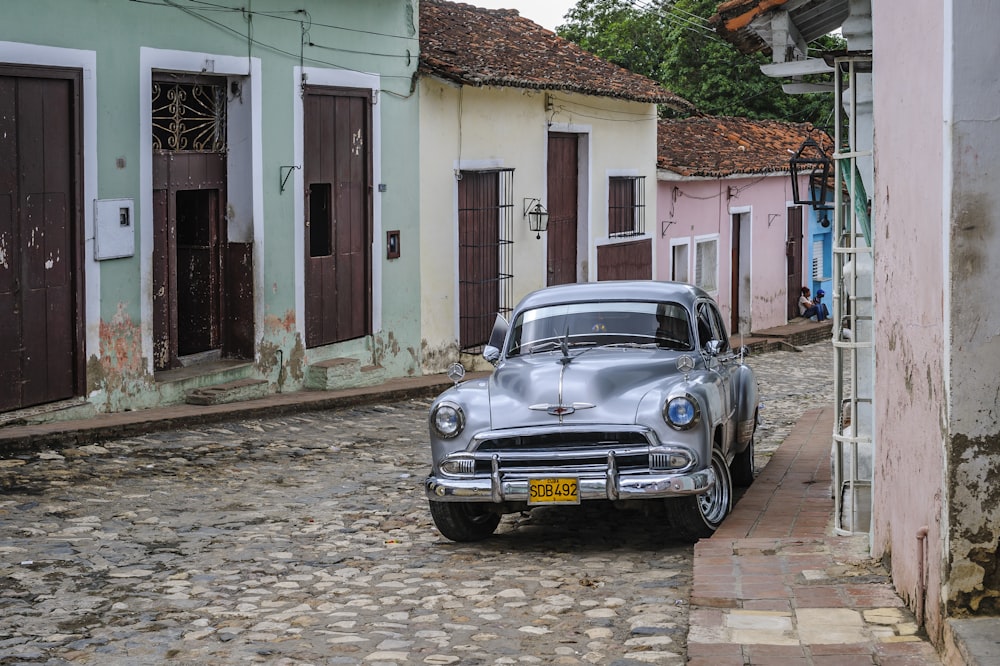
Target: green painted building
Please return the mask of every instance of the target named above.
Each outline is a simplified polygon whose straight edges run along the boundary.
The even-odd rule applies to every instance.
[[[0,312],[0,413],[47,419],[158,406],[185,401],[222,401],[273,392],[361,385],[421,372],[417,99],[412,86],[419,51],[416,3],[412,0],[322,0],[241,2],[185,0],[6,0],[0,30]]]

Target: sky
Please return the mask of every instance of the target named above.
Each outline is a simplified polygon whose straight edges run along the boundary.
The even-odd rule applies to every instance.
[[[564,16],[570,9],[576,5],[576,0],[461,0],[470,5],[493,9],[505,8],[518,10],[519,14],[552,31],[559,25],[565,23]]]

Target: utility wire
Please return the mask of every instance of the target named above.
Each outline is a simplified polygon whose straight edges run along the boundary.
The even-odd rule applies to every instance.
[[[314,26],[361,34],[366,34],[418,42],[418,37],[351,28],[333,24],[313,23]],[[277,20],[296,22],[303,20],[294,16],[284,16],[295,14],[309,14],[306,10],[273,11],[267,12],[256,10],[248,13]],[[245,13],[244,8],[230,7],[202,0],[186,0],[191,3],[200,5],[199,11],[212,11],[234,13]],[[182,7],[176,2],[169,0],[128,0],[132,2],[156,6],[176,8],[186,12],[189,8]]]
[[[194,18],[209,24],[242,40],[246,39],[249,44],[303,62],[314,64],[331,66],[348,71],[366,73],[361,70],[346,66],[336,62],[312,57],[303,57],[301,53],[294,53],[271,44],[254,39],[251,33],[244,33],[230,26],[201,14],[200,11],[222,11],[221,9],[197,10],[182,6],[177,0],[129,0],[136,3],[177,9]],[[411,80],[411,75],[399,75],[383,74],[383,78],[390,78]],[[411,56],[400,54],[368,53],[372,55],[391,57],[409,58]],[[317,44],[310,42],[310,46],[324,48]],[[345,50],[332,47],[325,47],[331,50]],[[300,20],[295,20],[296,23],[305,24]],[[232,10],[236,12],[241,10]]]
[[[645,0],[626,0],[629,6],[642,12],[655,15],[677,27],[690,31],[700,36],[716,42],[723,42],[713,30],[707,26],[707,21],[693,13],[679,9],[672,5],[668,8],[661,8]],[[687,13],[687,17],[682,15]]]

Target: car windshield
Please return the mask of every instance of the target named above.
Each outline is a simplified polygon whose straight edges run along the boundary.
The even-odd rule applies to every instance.
[[[570,347],[621,346],[631,347],[637,346],[690,352],[693,348],[688,311],[677,303],[623,301],[619,302],[593,302],[562,304],[537,308],[520,313],[513,323],[506,356],[549,351]]]

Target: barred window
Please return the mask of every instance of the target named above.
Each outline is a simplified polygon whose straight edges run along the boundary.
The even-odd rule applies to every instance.
[[[641,235],[645,233],[645,176],[618,176],[609,178],[609,237],[625,237]]]
[[[512,308],[512,259],[510,248],[512,242],[513,206],[512,169],[479,171],[461,171],[458,183],[459,303],[459,346],[464,353],[480,353],[488,341],[497,314],[509,315]]]

